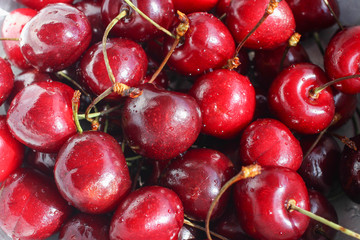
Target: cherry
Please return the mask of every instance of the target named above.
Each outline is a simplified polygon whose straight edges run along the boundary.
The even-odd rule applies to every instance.
[[[116,82],[120,82],[132,87],[139,85],[146,73],[148,63],[146,54],[139,44],[127,39],[116,38],[108,41],[107,40],[106,47],[110,66],[115,77]],[[99,42],[85,52],[80,63],[80,68],[81,80],[85,86],[91,90],[94,94],[99,95],[113,85],[107,73],[101,42]],[[107,99],[115,99],[119,100],[121,96],[114,93],[107,97]]]
[[[218,2],[216,6],[216,13],[219,15],[217,16],[222,16],[227,13],[229,7],[231,2],[231,0],[218,0]]]
[[[20,39],[20,48],[26,60],[34,67],[41,71],[51,72],[61,70],[73,64],[87,48],[91,40],[91,26],[84,13],[72,6],[67,4],[57,3],[59,4],[52,4],[44,8],[26,24],[21,32]]]
[[[333,184],[338,176],[338,171],[340,155],[340,148],[338,144],[332,136],[325,134],[316,145],[311,152],[308,153],[311,147],[318,136],[317,135],[307,136],[303,136],[300,141],[303,151],[304,155],[307,154],[304,158],[300,168],[298,172],[302,177],[306,184],[308,188],[314,189],[324,194],[328,194]]]
[[[13,39],[19,38],[22,30],[25,24],[30,21],[30,19],[38,13],[35,10],[26,8],[19,8],[9,13],[4,20],[1,31],[2,38],[15,38]],[[22,53],[21,53],[19,41],[2,41],[3,47],[6,54],[10,62],[20,69],[27,69],[31,67],[31,66],[25,59]]]
[[[98,215],[91,215],[83,213],[78,213],[67,221],[65,223],[60,230],[59,240],[79,239],[84,240],[109,240],[109,234],[110,222],[106,216]]]
[[[182,42],[178,45],[168,61],[168,65],[180,73],[186,75],[198,75],[203,73],[203,72],[213,68],[219,68],[225,65],[228,59],[233,57],[235,50],[235,43],[230,33],[224,24],[218,19],[212,15],[204,12],[198,12],[196,13],[192,13],[187,16],[189,19],[190,27],[186,33]],[[171,37],[167,37],[164,42],[164,53],[167,54],[171,48],[174,41]]]
[[[130,190],[131,182],[128,169],[120,146],[115,139],[108,134],[94,131],[90,131],[75,135],[68,140],[59,151],[54,171],[55,181],[62,196],[74,206],[83,212],[96,214],[109,212],[113,210]]]
[[[141,85],[144,94],[134,99],[127,99],[124,106],[122,116],[122,126],[124,135],[127,140],[129,145],[136,153],[152,159],[161,160],[167,160],[175,157],[187,150],[195,141],[201,129],[201,114],[200,109],[195,99],[190,96],[185,94],[158,89],[152,84]]]
[[[34,168],[48,175],[52,176],[55,164],[56,163],[57,153],[46,153],[38,152],[34,150],[30,150],[27,154],[26,159],[27,163],[28,163]]]
[[[335,107],[335,114],[341,117],[340,118],[336,123],[335,123],[330,127],[333,128],[337,128],[345,124],[353,115],[356,109],[357,103],[357,95],[355,94],[346,94],[339,91],[334,88],[332,88],[334,97]]]
[[[256,49],[270,49],[278,47],[286,42],[294,32],[295,28],[295,21],[291,10],[285,1],[281,1],[278,6],[271,15],[270,14],[261,25],[250,37],[245,43],[245,47]],[[250,1],[246,0],[240,0],[236,1],[231,1],[227,11],[226,24],[228,28],[237,42],[241,42],[252,28],[255,26],[262,17],[269,3],[269,0]]]
[[[50,4],[57,3],[66,3],[70,4],[75,0],[15,0],[15,1],[24,5],[30,8],[37,10],[39,10]]]
[[[295,171],[300,167],[303,157],[303,153],[299,142],[285,125],[279,121],[274,119],[258,119],[247,127],[243,132],[240,143],[240,154],[243,165],[248,165],[256,163],[262,166],[280,166],[289,168]]]
[[[0,58],[0,106],[2,105],[10,94],[14,85],[14,75],[10,65],[7,61],[2,58]]]
[[[203,75],[199,78],[198,78],[189,92],[197,101],[200,107],[203,121],[202,132],[220,138],[227,139],[232,138],[240,133],[241,130],[251,122],[255,109],[255,91],[248,78],[233,71],[225,69],[220,69]]]
[[[218,1],[219,0],[200,0],[196,1],[188,0],[173,0],[174,4],[176,10],[179,10],[184,13],[201,12],[205,12],[210,10],[214,7],[215,7]]]
[[[178,239],[176,240],[198,240],[200,235],[198,230],[194,228],[184,224],[180,230],[179,234],[178,235]]]
[[[162,32],[141,16],[132,9],[129,6],[124,0],[104,0],[102,4],[102,18],[105,25],[108,25],[118,14],[124,10],[128,10],[127,16],[118,22],[112,29],[113,34],[119,37],[123,37],[142,42],[161,36]],[[175,16],[174,11],[173,0],[139,0],[134,2],[134,5],[140,9],[145,14],[151,19],[161,26],[166,29],[169,28]]]
[[[349,76],[360,73],[358,67],[359,63],[358,58],[359,54],[356,50],[360,48],[360,26],[353,26],[355,27],[350,27],[339,32],[331,39],[326,49],[324,57],[324,64],[325,70],[331,81],[343,77]],[[360,78],[351,78],[334,84],[335,88],[340,91],[347,94],[355,94],[360,92]]]
[[[45,239],[56,232],[71,213],[71,208],[58,192],[54,183],[50,178],[37,172],[27,169],[20,168],[7,178],[0,193],[0,226],[11,238],[28,240],[35,239]]]
[[[174,240],[178,238],[178,234],[183,224],[184,219],[183,206],[178,196],[172,191],[166,188],[157,186],[150,186],[141,188],[131,193],[121,202],[112,219],[110,229],[110,239],[113,240],[117,239],[126,240],[131,240],[135,239],[140,240]]]
[[[295,211],[291,211],[287,209],[288,201],[295,200],[297,206],[306,209],[310,208],[308,193],[305,184],[299,175],[294,171],[288,168],[264,166],[260,174],[252,178],[244,179],[236,183],[234,190],[234,199],[236,208],[241,225],[246,233],[250,236],[256,239],[298,239],[305,231],[309,222],[309,218]]]
[[[16,95],[10,106],[7,116],[7,123],[11,132],[17,140],[29,147],[40,152],[53,153],[57,152],[65,141],[71,136],[76,133],[71,104],[73,89],[62,83],[55,82],[41,82],[35,83],[25,88]]]
[[[322,91],[315,96],[311,94],[314,89],[321,86],[327,82],[327,78],[323,71],[318,66],[308,63],[299,63],[291,66],[280,73],[272,84],[269,90],[269,97],[268,99],[270,108],[275,115],[286,125],[291,129],[303,134],[314,134],[320,132],[330,125],[335,113],[334,101],[331,89],[327,88]]]
[[[146,77],[142,80],[141,84],[144,84],[150,81],[152,77],[152,76],[156,71],[158,69],[159,65],[154,59],[150,58],[148,58],[148,67]],[[165,72],[161,71],[154,81],[154,82],[152,83],[160,88],[168,89],[167,88],[169,85],[170,81]]]
[[[221,188],[228,180],[234,176],[234,168],[232,162],[224,155],[216,150],[208,149],[193,149],[188,151],[185,155],[178,159],[174,160],[164,172],[161,181],[162,184],[177,193],[183,204],[186,216],[197,221],[205,221],[206,216],[212,202],[219,193]],[[230,195],[229,191],[222,196],[212,215],[212,220],[220,217],[224,211]]]

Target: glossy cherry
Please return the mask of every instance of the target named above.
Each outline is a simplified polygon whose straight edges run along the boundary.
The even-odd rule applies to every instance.
[[[222,16],[224,13],[225,15],[229,6],[230,6],[231,0],[218,0],[218,2],[216,6],[216,13],[220,16]]]
[[[200,235],[199,230],[198,230],[194,228],[184,224],[180,230],[180,231],[178,235],[178,239],[176,240],[195,240],[199,239]]]
[[[305,184],[299,175],[294,171],[290,169],[281,167],[274,167],[264,166],[260,174],[253,178],[247,178],[236,183],[234,191],[234,200],[236,208],[241,225],[246,233],[250,236],[256,239],[270,239],[274,240],[281,239],[298,239],[305,231],[309,222],[309,218],[295,211],[289,211],[287,208],[288,201],[292,199],[296,201],[296,205],[308,211],[310,206],[308,193]]]
[[[30,19],[36,15],[37,11],[27,8],[18,8],[8,14],[4,20],[1,31],[2,38],[19,38],[22,30],[25,24],[30,21]],[[21,53],[19,41],[2,41],[3,47],[6,54],[10,62],[20,69],[26,69],[32,67],[25,59],[22,53]]]
[[[303,153],[299,142],[285,125],[279,121],[274,119],[258,119],[249,125],[243,132],[240,143],[240,152],[241,160],[243,165],[258,164],[262,166],[277,166],[286,167],[296,171],[298,170],[302,162],[303,157]]]
[[[225,69],[220,69],[203,75],[199,78],[196,81],[189,92],[197,101],[200,107],[203,121],[202,132],[219,138],[228,139],[238,135],[242,129],[246,127],[252,120],[255,109],[255,91],[248,78],[233,71]]]
[[[137,13],[123,0],[104,0],[102,4],[102,17],[105,27],[121,12],[126,9],[129,10],[127,16],[122,19],[112,28],[111,33],[119,37],[123,37],[142,42],[155,38],[165,33],[159,30],[149,22]],[[175,16],[174,11],[173,0],[137,0],[132,3],[154,21],[165,29],[169,28]]]
[[[235,52],[235,43],[229,31],[221,21],[209,13],[201,12],[197,12],[188,15],[190,23],[190,27],[186,33],[183,40],[176,48],[168,62],[169,66],[173,68],[178,72],[185,75],[197,75],[201,74],[206,70],[219,68],[225,65],[228,59],[232,58]],[[168,53],[174,41],[174,39],[167,37],[164,43],[164,54]]]
[[[39,10],[50,4],[59,3],[66,3],[70,4],[75,0],[15,0],[15,1],[24,5],[30,8],[37,10]]]
[[[41,71],[51,72],[61,70],[75,63],[88,46],[91,40],[91,26],[84,13],[72,6],[67,4],[57,3],[59,4],[52,4],[44,8],[26,24],[21,32],[20,39],[20,48],[26,60],[34,67]]]
[[[110,239],[113,240],[174,240],[178,239],[178,234],[183,224],[184,218],[183,206],[178,196],[172,191],[166,188],[157,186],[153,186],[149,187],[143,187],[129,194],[120,204],[113,216],[110,228]]]
[[[218,1],[219,0],[200,0],[196,1],[188,0],[173,0],[174,4],[175,10],[179,10],[184,13],[201,12],[205,12],[210,10],[214,7],[215,7]]]
[[[122,126],[125,138],[126,138],[130,147],[137,153],[149,158],[159,160],[167,160],[173,158],[186,151],[195,141],[200,132],[202,119],[200,109],[194,98],[186,94],[158,89],[153,84],[147,84],[139,87],[144,90],[142,95],[134,99],[127,99],[124,106],[122,116]]]
[[[357,95],[355,94],[346,94],[339,91],[334,88],[332,88],[334,97],[335,107],[335,114],[339,116],[340,116],[340,118],[335,124],[330,127],[333,128],[337,128],[345,124],[353,115],[356,109],[357,103]]]
[[[0,58],[0,106],[3,104],[10,94],[13,88],[14,84],[14,75],[10,65],[7,61],[2,58]]]
[[[56,162],[57,154],[58,153],[44,153],[33,150],[30,150],[27,154],[26,159],[27,163],[34,168],[48,175],[53,176],[54,167]]]
[[[335,110],[333,96],[331,89],[327,88],[322,91],[315,97],[311,95],[311,91],[327,82],[327,78],[323,71],[318,66],[307,63],[299,63],[291,66],[280,73],[272,84],[269,90],[269,97],[268,99],[270,108],[277,118],[291,129],[303,134],[314,134],[319,132],[329,126],[335,114]]]
[[[250,37],[246,42],[244,46],[249,48],[258,49],[272,49],[278,47],[286,42],[295,31],[295,22],[293,14],[286,1],[281,1],[278,6],[272,14],[268,16],[266,20],[261,25]],[[240,0],[236,1],[232,1],[227,11],[226,24],[233,36],[236,42],[241,42],[252,28],[256,25],[263,15],[269,3],[268,0]]]
[[[125,159],[120,146],[113,137],[105,133],[90,131],[75,135],[68,140],[59,151],[54,171],[55,181],[60,192],[63,197],[74,206],[83,212],[96,214],[109,212],[115,209],[119,202],[130,191],[131,181]]]
[[[7,123],[11,132],[18,141],[35,150],[42,152],[53,153],[58,151],[62,145],[68,138],[76,133],[75,122],[74,124],[71,102],[73,96],[74,90],[62,83],[53,81],[55,82],[41,82],[35,83],[25,88],[16,95],[10,106],[7,116]]]
[[[70,215],[72,211],[71,207],[67,203],[60,195],[57,190],[55,184],[51,178],[29,169],[25,169],[21,168],[9,176],[4,183],[0,196],[0,227],[13,239],[33,240],[34,239],[45,239],[56,232]]]

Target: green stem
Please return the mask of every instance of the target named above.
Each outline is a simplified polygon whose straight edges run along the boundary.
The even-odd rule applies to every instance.
[[[127,159],[124,160],[128,161],[132,161],[137,160],[142,158],[144,156],[138,155],[137,156],[125,158]]]
[[[336,21],[338,25],[341,30],[344,30],[344,28],[340,22],[338,16],[336,16],[336,15],[328,1],[329,0],[323,0],[326,5],[334,18]]]
[[[318,94],[322,91],[328,87],[341,81],[353,78],[357,78],[360,77],[360,74],[356,74],[354,75],[348,76],[336,79],[332,81],[328,82],[321,86],[316,88],[311,91],[310,96],[314,98],[318,98]]]
[[[324,49],[320,40],[320,38],[318,32],[313,32],[313,37],[317,45],[319,50],[320,50],[321,54],[324,55],[325,53]]]
[[[122,105],[118,105],[118,106],[113,107],[106,110],[100,112],[90,113],[88,114],[88,118],[94,118],[98,117],[103,116],[116,110],[122,107]],[[86,119],[86,114],[78,114],[79,119],[81,120]]]
[[[80,99],[80,96],[81,94],[79,90],[76,90],[74,93],[72,100],[72,105],[73,117],[78,133],[81,134],[83,133],[83,130],[80,124],[78,116],[78,107]]]
[[[77,88],[85,95],[90,98],[91,98],[90,94],[85,91],[81,86],[81,85],[74,80],[62,71],[58,71],[60,72],[55,73],[65,79],[71,83]]]

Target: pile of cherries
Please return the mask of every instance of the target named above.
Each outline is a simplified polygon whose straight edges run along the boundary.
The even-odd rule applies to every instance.
[[[59,232],[58,239],[128,240],[251,239],[291,240],[302,239],[334,239],[337,231],[310,218],[311,212],[329,220],[335,229],[359,239],[360,235],[337,225],[337,213],[327,198],[338,182],[351,200],[360,204],[360,135],[350,138],[333,133],[357,113],[357,95],[360,91],[360,26],[342,26],[338,20],[339,8],[336,0],[85,0],[14,0],[25,6],[14,10],[6,16],[1,29],[2,43],[7,57],[0,59],[0,102],[7,114],[0,117],[0,227],[11,239],[45,239]],[[300,35],[309,41],[316,41],[324,54],[324,69],[312,63],[306,51],[301,45]],[[317,32],[338,23],[339,29],[323,51]],[[23,70],[16,77],[12,71],[16,68]]]

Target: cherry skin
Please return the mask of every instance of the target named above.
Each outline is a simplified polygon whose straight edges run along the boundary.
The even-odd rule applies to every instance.
[[[261,25],[250,37],[246,42],[244,46],[249,48],[258,49],[272,49],[278,47],[287,41],[295,31],[295,21],[291,10],[285,1],[281,1],[278,6],[272,14],[268,16],[266,20]],[[265,10],[269,4],[269,0],[262,0],[258,1],[252,0],[240,0],[236,1],[232,1],[227,11],[226,24],[233,36],[236,42],[241,42],[252,28],[256,25],[263,15]]]
[[[201,110],[203,122],[202,133],[211,135],[219,138],[226,139],[232,138],[240,133],[241,130],[251,122],[255,109],[255,91],[248,78],[233,71],[225,69],[220,69],[203,75],[197,79],[192,88],[190,89],[189,94],[197,100]]]
[[[174,4],[175,10],[179,10],[184,13],[201,12],[205,12],[210,10],[214,7],[215,7],[218,1],[219,0],[200,0],[196,1],[188,0],[173,0]]]
[[[106,47],[110,66],[113,72],[116,82],[120,82],[132,87],[135,87],[140,84],[146,73],[148,63],[146,54],[139,44],[127,39],[116,38],[108,41],[107,40]],[[99,42],[87,50],[85,54],[84,54],[80,63],[80,71],[82,83],[95,94],[99,95],[113,85],[109,78],[104,60],[104,56],[102,50],[102,43]],[[107,97],[107,99],[118,100],[122,97],[114,93]]]
[[[360,26],[355,26],[353,27],[347,28],[337,33],[330,41],[326,49],[324,57],[324,64],[325,70],[331,81],[342,77],[349,76],[360,73],[358,66],[359,66],[359,60],[360,51],[356,51],[360,48]],[[351,78],[334,84],[335,88],[340,91],[347,94],[355,94],[360,92],[360,78]]]
[[[202,119],[200,109],[195,99],[188,95],[181,93],[168,91],[156,88],[153,84],[140,85],[140,87],[143,91],[142,95],[134,99],[127,99],[124,106],[122,116],[122,126],[124,135],[127,140],[130,147],[137,153],[150,159],[163,160],[167,160],[173,158],[186,151],[195,141],[200,132]]]
[[[59,151],[54,171],[55,181],[60,192],[63,197],[74,206],[83,212],[95,214],[104,213],[114,210],[121,200],[130,191],[131,181],[125,159],[120,146],[113,137],[105,133],[90,131],[75,135],[68,140]]]
[[[20,39],[20,48],[26,60],[34,67],[41,71],[52,72],[62,70],[71,65],[78,59],[88,46],[91,40],[91,26],[84,13],[72,6],[67,4],[57,3],[59,4],[52,4],[44,8],[26,24],[21,32]]]
[[[200,235],[199,230],[198,230],[194,228],[184,224],[180,230],[180,231],[178,235],[178,239],[176,240],[195,240],[199,239]]]
[[[335,107],[335,114],[339,116],[340,116],[340,118],[336,123],[331,126],[332,129],[337,128],[345,124],[353,115],[356,109],[357,103],[357,95],[355,94],[346,94],[339,91],[334,88],[332,88],[334,97]]]
[[[281,72],[273,82],[269,90],[269,95],[268,99],[270,108],[276,117],[291,129],[303,134],[314,134],[323,130],[328,127],[334,117],[335,111],[333,96],[330,88],[325,89],[319,93],[317,98],[310,95],[311,91],[316,88],[321,86],[327,82],[327,78],[323,71],[318,66],[308,63],[302,63],[293,65]]]
[[[295,171],[297,171],[302,163],[303,153],[299,142],[285,125],[279,121],[274,119],[258,119],[247,127],[243,132],[240,143],[240,154],[243,165],[258,164],[262,166],[280,166],[289,168]]]
[[[25,24],[30,21],[30,19],[36,15],[37,11],[27,8],[19,8],[9,13],[4,20],[1,31],[2,38],[19,38],[22,30]],[[20,69],[27,69],[31,67],[31,66],[25,59],[22,53],[21,53],[19,41],[2,41],[3,47],[6,54],[10,62]]]
[[[24,5],[28,7],[36,10],[40,10],[46,6],[50,4],[57,3],[66,3],[70,4],[75,0],[15,0],[15,1]]]
[[[0,153],[1,151],[0,160],[0,182],[2,182],[14,171],[21,166],[24,155],[25,149],[23,145],[15,139],[13,137],[10,132],[6,123],[6,116],[0,115]]]
[[[32,150],[30,150],[27,154],[26,159],[27,163],[34,168],[50,176],[53,176],[54,167],[56,162],[57,154],[58,153],[45,153],[39,152]]]
[[[84,240],[109,240],[109,234],[110,222],[106,216],[98,215],[91,215],[83,213],[80,213],[67,220],[60,230],[59,240],[79,239]]]
[[[35,83],[25,88],[16,95],[10,106],[7,116],[7,123],[11,132],[17,140],[21,142],[25,145],[37,151],[49,153],[56,153],[68,138],[76,133],[76,129],[73,117],[71,100],[75,91],[63,83],[55,82],[41,82]]]
[[[294,171],[288,168],[264,166],[260,174],[255,177],[242,180],[236,183],[234,191],[234,200],[240,223],[246,233],[250,236],[256,239],[271,239],[275,240],[279,239],[298,239],[305,231],[309,222],[309,217],[295,211],[289,211],[287,208],[288,201],[292,199],[296,201],[296,206],[309,211],[310,206],[308,193],[305,184],[299,175]]]
[[[45,239],[56,232],[70,215],[72,210],[65,200],[60,196],[52,179],[33,170],[20,168],[8,177],[4,183],[0,196],[0,226],[11,238],[28,240],[37,239]]]
[[[232,162],[224,155],[216,150],[208,149],[193,149],[188,151],[185,155],[180,158],[173,161],[170,165],[163,173],[161,180],[161,184],[177,193],[183,204],[185,214],[191,219],[198,221],[205,221],[210,205],[219,193],[223,185],[234,176],[234,168]],[[224,211],[230,195],[230,192],[226,192],[222,197],[213,212],[212,219],[215,219],[220,217]]]
[[[14,85],[14,75],[10,65],[7,61],[2,58],[0,58],[0,106],[4,103],[10,94]]]
[[[218,16],[221,16],[227,13],[228,9],[229,5],[230,7],[231,0],[218,0],[218,2],[216,6],[216,12]]]
[[[117,36],[131,39],[138,42],[143,42],[160,36],[164,33],[159,30],[149,22],[137,13],[123,0],[104,0],[102,4],[102,17],[104,25],[106,26],[121,12],[126,9],[129,10],[127,16],[122,19],[112,28],[111,33]],[[133,4],[154,21],[165,29],[169,28],[175,16],[174,11],[173,0],[138,0],[133,2]]]
[[[186,75],[197,75],[201,74],[206,70],[219,68],[225,65],[228,59],[232,58],[235,52],[235,43],[229,31],[221,21],[212,15],[204,12],[196,12],[188,15],[190,26],[184,37],[183,41],[178,45],[168,61],[168,65],[180,73]],[[174,41],[174,39],[167,37],[164,43],[164,54],[168,53]]]
[[[141,84],[144,84],[150,81],[153,75],[157,70],[159,68],[159,64],[153,59],[150,56],[148,59],[148,67],[146,76],[141,82]],[[153,84],[160,88],[167,89],[170,83],[170,81],[165,72],[163,71],[162,70],[153,82]]]
[[[178,234],[183,224],[184,218],[183,206],[178,196],[172,191],[166,188],[157,186],[152,186],[148,187],[143,187],[129,194],[120,204],[112,218],[110,229],[110,240],[135,240],[174,240],[178,238]]]

